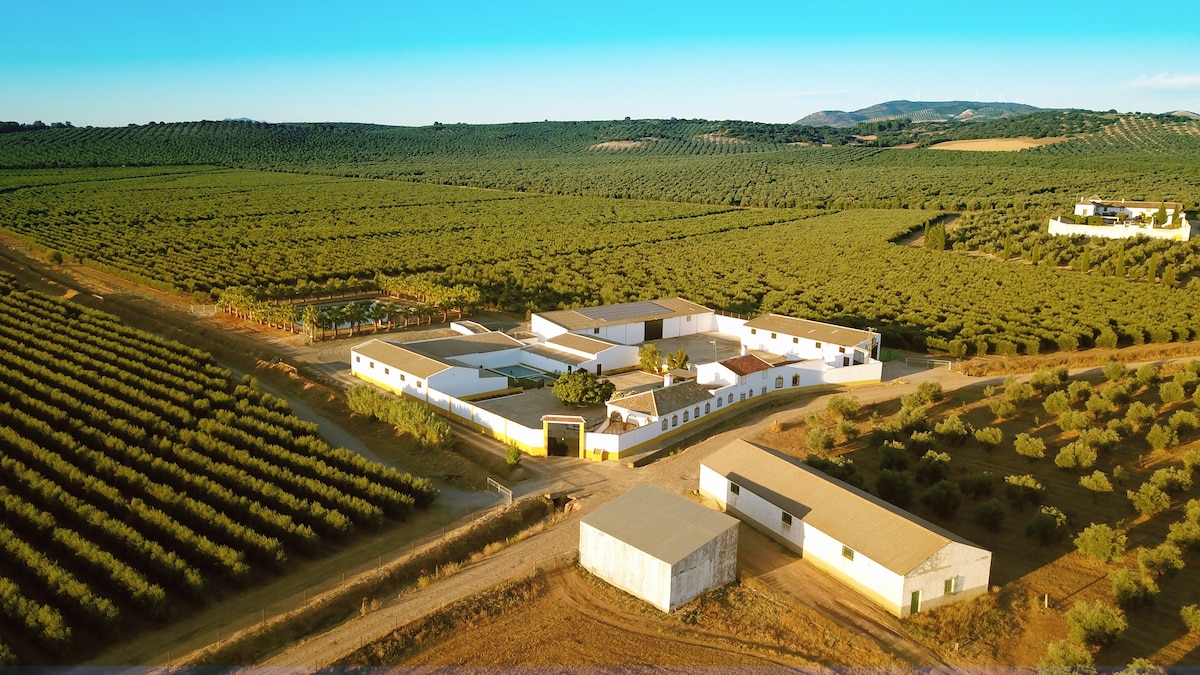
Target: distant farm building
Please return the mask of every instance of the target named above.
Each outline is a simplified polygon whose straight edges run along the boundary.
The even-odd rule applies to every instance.
[[[374,338],[352,349],[351,374],[397,394],[423,401],[533,455],[563,454],[596,460],[620,459],[660,441],[665,434],[683,433],[698,420],[759,397],[815,385],[878,382],[883,376],[878,333],[770,313],[753,319],[729,316],[679,297],[532,314],[529,332],[496,333],[470,321],[451,324],[458,335],[401,344]],[[692,341],[688,365],[617,391],[600,414],[595,410],[566,412],[547,388],[562,373],[585,370],[607,378],[640,368],[639,344]]]
[[[1129,238],[1137,236],[1184,241],[1190,239],[1190,225],[1182,204],[1177,202],[1113,201],[1093,196],[1076,204],[1073,217],[1064,216],[1049,219],[1049,233],[1053,235],[1081,235],[1110,238]]]
[[[901,617],[983,594],[988,588],[992,553],[882,500],[772,451],[739,439],[701,461],[700,493],[717,501],[726,512],[737,515],[800,554],[806,560],[843,581],[891,613]]]
[[[735,581],[737,572],[738,520],[650,484],[641,484],[584,517],[580,525],[579,563],[600,578],[666,612],[672,611],[708,590]]]

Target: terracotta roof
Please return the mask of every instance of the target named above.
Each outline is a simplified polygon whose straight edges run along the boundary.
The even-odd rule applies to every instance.
[[[424,379],[450,368],[449,365],[409,350],[397,344],[377,339],[373,339],[353,348],[353,352],[416,377]]]
[[[643,482],[584,517],[580,521],[672,566],[731,528],[738,528],[737,519],[651,484]]]
[[[747,350],[747,354],[755,357],[773,366],[794,362],[794,360],[782,355],[772,354],[772,353],[760,350]]]
[[[749,354],[725,360],[719,363],[740,377],[756,372],[760,372],[765,370],[769,370],[772,366],[760,357]]]
[[[595,355],[615,346],[613,343],[593,337],[568,333],[564,333],[546,340],[548,344],[588,354]]]
[[[759,330],[775,332],[783,334],[841,346],[855,346],[871,338],[872,333],[865,331],[832,324],[774,314],[768,314],[746,322],[745,327]]]
[[[702,460],[700,463],[895,573],[905,576],[951,542],[977,547],[965,539],[915,516],[887,502],[776,452],[739,439]]]
[[[537,313],[537,316],[571,331],[614,325],[620,325],[682,316],[712,313],[713,309],[676,297],[601,306]]]
[[[658,388],[609,402],[611,406],[631,411],[644,413],[656,417],[660,417],[705,401],[711,400],[712,396],[708,389],[692,381],[687,381],[667,387]]]
[[[518,340],[500,332],[490,332],[486,333],[466,335],[405,343],[404,348],[434,359],[442,359],[471,354],[491,352],[524,347],[525,345]]]

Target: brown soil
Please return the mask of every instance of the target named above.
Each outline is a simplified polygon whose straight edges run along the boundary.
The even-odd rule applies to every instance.
[[[647,142],[641,141],[624,140],[622,141],[609,141],[591,145],[586,149],[591,150],[625,150],[643,147]]]
[[[701,140],[712,143],[741,144],[745,144],[750,141],[729,136],[727,129],[722,131],[712,132],[696,136],[697,140]]]
[[[1035,138],[1025,137],[1018,138],[1003,138],[959,140],[942,142],[930,146],[930,149],[941,150],[982,151],[1014,151],[1058,143],[1068,139],[1065,137]]]

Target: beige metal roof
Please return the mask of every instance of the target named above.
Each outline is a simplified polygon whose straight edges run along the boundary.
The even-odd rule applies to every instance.
[[[409,350],[397,344],[377,339],[373,339],[367,342],[354,347],[352,351],[365,357],[419,378],[426,378],[448,369],[449,365]]]
[[[581,521],[665,563],[673,565],[728,530],[738,526],[738,521],[734,518],[648,483],[642,483],[582,518]]]
[[[440,360],[470,354],[491,352],[524,347],[523,343],[501,332],[487,332],[487,333],[467,335],[406,343],[404,347],[409,350],[431,358]]]
[[[691,315],[710,313],[713,309],[676,297],[603,306],[538,313],[537,316],[571,331],[614,325],[619,325]]]
[[[569,333],[565,333],[548,339],[546,342],[553,345],[577,351],[588,354],[595,355],[615,346],[613,343],[603,340],[587,336]]]
[[[591,358],[564,351],[547,344],[537,344],[524,347],[523,351],[549,359],[565,365],[573,366],[578,366],[591,360]]]
[[[850,347],[861,344],[872,336],[870,332],[827,323],[795,318],[776,314],[768,314],[746,322],[745,327],[764,331],[769,331],[835,345]]]
[[[667,387],[654,389],[610,402],[612,406],[627,410],[660,417],[696,404],[711,400],[712,396],[709,390],[693,381],[687,381]]]
[[[857,489],[783,455],[743,440],[737,440],[702,460],[702,464],[897,574],[906,575],[935,553],[953,542],[975,547],[972,543],[872,495]]]

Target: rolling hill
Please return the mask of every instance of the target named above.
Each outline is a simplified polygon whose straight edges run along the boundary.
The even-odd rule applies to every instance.
[[[906,118],[916,121],[987,120],[1026,114],[1043,110],[1034,106],[1005,102],[983,102],[961,101],[935,102],[898,100],[878,104],[851,112],[828,110],[813,113],[796,122],[801,125],[847,127],[861,123]]]

